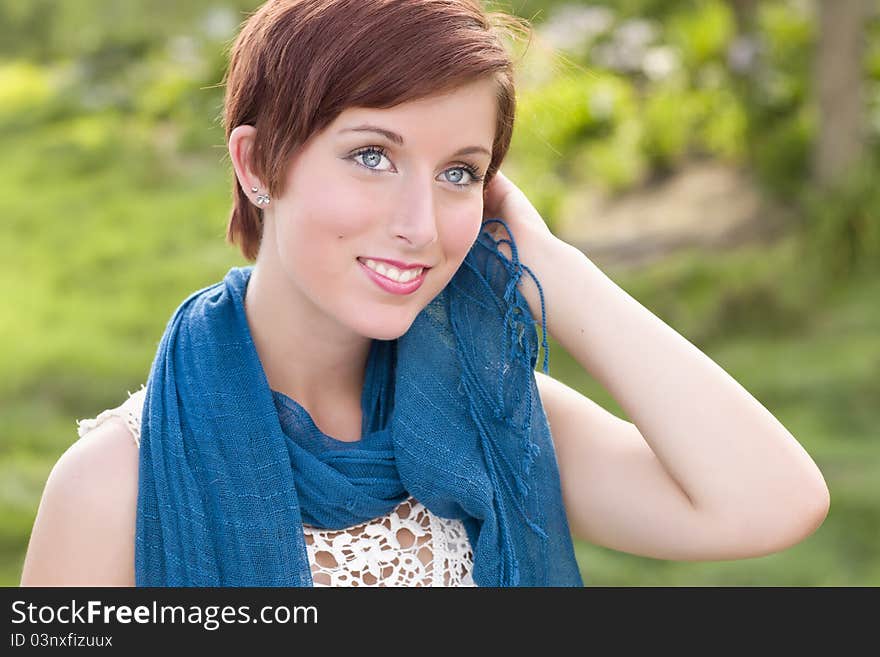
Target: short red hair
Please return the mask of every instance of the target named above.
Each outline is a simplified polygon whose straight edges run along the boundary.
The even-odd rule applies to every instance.
[[[527,20],[500,12],[486,12],[478,0],[270,0],[259,7],[245,22],[232,45],[225,80],[224,122],[227,144],[232,130],[242,124],[257,128],[250,166],[254,174],[267,186],[270,196],[282,196],[287,166],[297,148],[349,107],[385,108],[450,90],[489,76],[497,82],[498,115],[491,159],[484,184],[488,185],[508,151],[513,131],[516,101],[512,60],[500,37],[532,33]],[[227,230],[227,242],[238,245],[246,259],[255,261],[262,235],[262,211],[251,202],[233,174],[233,204]]]

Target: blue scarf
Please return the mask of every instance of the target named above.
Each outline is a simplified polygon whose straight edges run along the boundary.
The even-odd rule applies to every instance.
[[[313,586],[302,524],[338,530],[384,515],[411,495],[439,517],[462,520],[474,553],[473,578],[477,586],[583,586],[562,501],[555,452],[534,377],[538,348],[537,331],[525,299],[516,286],[524,270],[512,239],[497,241],[483,230],[447,287],[421,311],[405,334],[393,341],[374,340],[370,348],[362,397],[362,440],[344,445],[323,435],[300,406],[269,386],[250,333],[243,304],[252,267],[231,268],[222,281],[191,294],[175,311],[162,337],[149,376],[142,417],[134,568],[137,586]],[[511,246],[512,262],[496,248],[504,241]],[[543,370],[547,372],[548,347],[545,333]]]

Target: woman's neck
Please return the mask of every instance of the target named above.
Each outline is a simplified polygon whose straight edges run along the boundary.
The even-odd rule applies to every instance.
[[[360,403],[371,339],[353,332],[329,317],[289,281],[269,268],[260,268],[259,260],[252,272],[245,295],[245,310],[253,341],[271,389],[284,393],[306,408],[320,413],[337,405],[342,399]]]

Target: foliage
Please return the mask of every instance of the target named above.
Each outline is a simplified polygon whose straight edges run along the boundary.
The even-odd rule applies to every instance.
[[[826,284],[835,284],[856,274],[868,274],[877,270],[880,262],[880,188],[876,185],[880,171],[880,157],[875,156],[861,165],[853,167],[852,173],[841,178],[838,184],[828,190],[808,190],[805,194],[805,221],[803,227],[804,261],[814,263],[814,267],[825,275]]]

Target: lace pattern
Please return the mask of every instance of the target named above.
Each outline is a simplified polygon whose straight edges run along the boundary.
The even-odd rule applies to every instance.
[[[343,530],[327,530],[307,525],[303,527],[314,587],[343,586],[476,586],[472,578],[473,553],[462,521],[438,517],[411,496],[386,515]],[[136,444],[140,446],[140,422],[146,387],[142,386],[120,406],[102,411],[97,417],[77,421],[79,438],[111,417],[119,417],[124,421]]]
[[[124,421],[138,447],[140,446],[140,426],[143,403],[146,392],[145,384],[134,393],[128,392],[129,397],[123,404],[115,408],[104,410],[94,418],[77,420],[78,437],[82,437],[91,430],[95,428],[111,417],[119,417]]]

